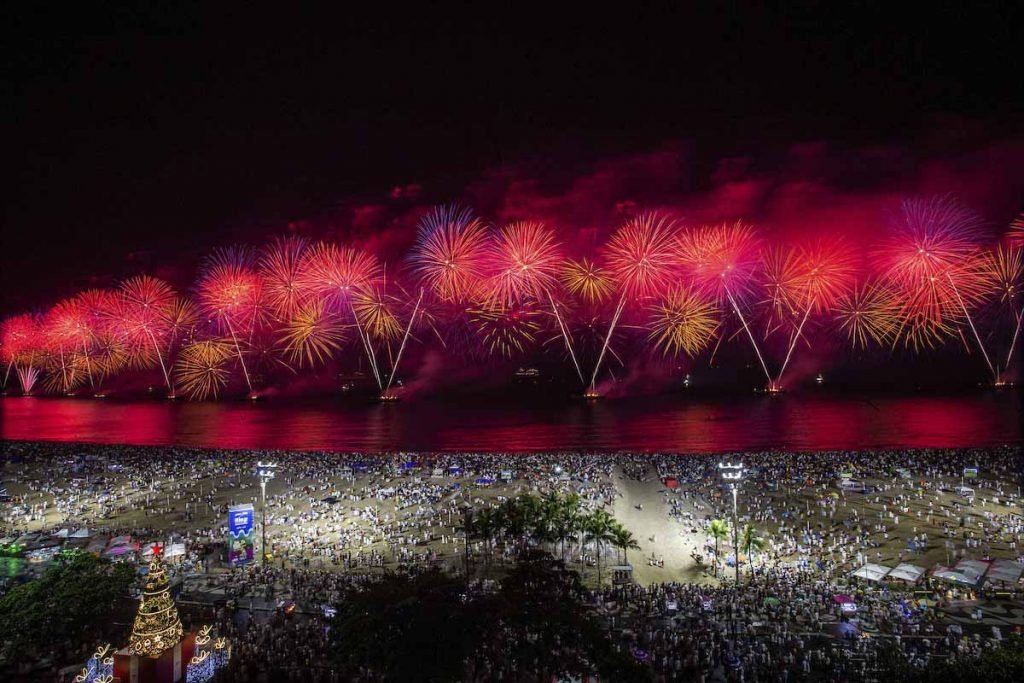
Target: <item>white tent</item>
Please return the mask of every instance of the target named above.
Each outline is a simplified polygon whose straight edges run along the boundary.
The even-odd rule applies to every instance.
[[[979,585],[989,568],[992,562],[965,559],[960,561],[955,565],[954,570],[964,576],[971,583],[975,585]]]
[[[63,528],[56,533],[52,536],[65,539],[69,537],[70,531],[68,528]]]
[[[171,558],[185,555],[186,553],[185,543],[171,543],[167,548],[164,554],[165,558]]]
[[[83,527],[77,530],[69,536],[72,538],[88,538],[92,535],[88,528]]]
[[[942,565],[937,565],[932,571],[932,577],[955,583],[970,585],[976,584],[972,579],[956,570]]]
[[[986,576],[986,580],[991,584],[1004,583],[1012,585],[1019,581],[1024,571],[1024,565],[1012,560],[998,559],[993,562]]]
[[[889,567],[883,565],[868,563],[856,570],[851,575],[871,581],[876,582],[880,581],[888,575],[891,570]]]
[[[888,580],[899,580],[911,583],[915,583],[925,574],[925,568],[907,563],[902,563],[892,570],[887,577]]]
[[[127,545],[131,545],[132,541],[132,537],[129,535],[120,535],[122,536],[117,536],[110,540],[109,545],[111,548],[119,546]]]

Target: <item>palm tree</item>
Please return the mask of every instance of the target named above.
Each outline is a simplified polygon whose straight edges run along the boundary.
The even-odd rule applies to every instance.
[[[606,511],[602,509],[598,509],[591,514],[585,519],[584,524],[587,542],[595,542],[597,551],[598,587],[602,583],[601,575],[601,554],[603,543],[613,540],[611,532],[612,525],[615,521],[613,517]]]
[[[729,532],[729,527],[726,521],[722,520],[712,520],[709,529],[709,533],[715,540],[715,547],[714,570],[716,577],[718,567],[720,543],[722,539],[727,539]]]
[[[629,549],[639,550],[640,546],[631,532],[619,523],[615,522],[611,528],[611,533],[615,547],[621,550],[623,554],[623,564],[628,564],[628,559],[627,554]]]
[[[486,508],[477,513],[475,521],[475,531],[483,538],[485,545],[485,565],[489,566],[492,554],[492,542],[495,534],[500,527],[500,516],[497,510],[490,508]]]
[[[744,526],[740,539],[740,547],[747,556],[751,558],[754,553],[762,551],[766,547],[767,543],[765,539],[759,536],[756,529],[752,525],[748,524]],[[750,563],[752,568],[752,559],[750,559]]]
[[[469,579],[470,559],[470,546],[471,536],[476,533],[477,523],[475,512],[471,507],[466,507],[463,511],[463,518],[462,529],[464,533],[465,549],[464,562],[465,574],[467,583]]]

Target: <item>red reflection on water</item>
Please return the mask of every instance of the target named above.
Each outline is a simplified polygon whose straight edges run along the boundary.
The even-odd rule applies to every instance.
[[[790,395],[698,400],[670,397],[538,405],[497,405],[484,402],[461,405],[427,402],[356,406],[332,403],[240,402],[200,403],[151,401],[124,403],[87,400],[10,397],[0,399],[0,438],[152,445],[352,451],[407,450],[623,450],[681,452],[715,452],[783,448],[806,450],[855,449],[882,446],[927,447],[983,446],[1021,443],[1020,400],[1013,392],[961,396],[864,397]]]

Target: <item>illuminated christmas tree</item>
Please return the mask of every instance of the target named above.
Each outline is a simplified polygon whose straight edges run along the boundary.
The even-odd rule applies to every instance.
[[[162,547],[156,545],[149,568],[149,573],[143,595],[133,627],[128,648],[132,654],[150,657],[156,657],[182,640],[183,629],[176,606],[170,595],[170,587],[161,562]]]

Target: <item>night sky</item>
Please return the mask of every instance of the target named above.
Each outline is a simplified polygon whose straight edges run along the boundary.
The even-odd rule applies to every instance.
[[[520,3],[498,13],[481,2],[472,10],[409,13],[395,5],[374,16],[341,12],[332,16],[262,14],[242,5],[193,13],[167,10],[102,10],[45,6],[32,15],[5,15],[2,125],[4,158],[2,313],[43,305],[100,275],[99,285],[142,268],[156,268],[233,239],[256,238],[345,202],[387,196],[392,187],[420,184],[424,201],[449,202],[486,169],[543,158],[547,173],[572,175],[599,158],[646,151],[676,140],[693,150],[695,182],[711,173],[715,159],[754,151],[767,155],[798,142],[826,140],[833,146],[897,145],[912,150],[962,151],[1024,134],[1020,4],[929,4],[916,11],[894,9],[894,3],[810,3],[811,9],[776,11],[745,8],[651,11],[622,3],[613,14],[587,9],[555,15],[550,4],[532,8]]]

